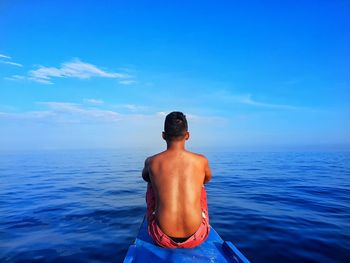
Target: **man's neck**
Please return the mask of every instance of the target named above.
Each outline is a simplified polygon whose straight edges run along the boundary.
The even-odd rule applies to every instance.
[[[167,150],[172,150],[170,151],[176,150],[174,151],[179,150],[185,150],[185,140],[182,140],[178,141],[167,141]]]

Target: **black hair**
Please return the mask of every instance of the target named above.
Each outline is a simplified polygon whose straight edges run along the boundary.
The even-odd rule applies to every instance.
[[[186,116],[181,112],[175,111],[168,114],[165,119],[164,127],[164,131],[168,139],[173,139],[181,137],[185,135],[185,134],[188,130],[188,126]]]

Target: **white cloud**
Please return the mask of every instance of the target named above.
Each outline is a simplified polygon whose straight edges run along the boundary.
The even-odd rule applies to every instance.
[[[67,119],[73,119],[78,122],[83,121],[111,121],[117,121],[121,120],[121,115],[115,111],[93,108],[87,108],[75,103],[61,102],[38,102],[38,103],[46,106],[53,112],[58,116]]]
[[[122,115],[117,112],[105,109],[99,109],[92,107],[85,107],[81,105],[76,103],[62,102],[37,102],[37,104],[45,106],[45,109],[41,110],[22,112],[0,112],[0,118],[3,118],[13,120],[39,120],[47,122],[68,123],[88,123],[111,122],[116,122],[122,120]]]
[[[292,105],[283,104],[279,104],[267,103],[257,101],[253,99],[251,94],[246,94],[248,95],[236,96],[236,101],[241,103],[244,104],[255,106],[265,107],[268,108],[282,109],[286,109],[293,110],[298,109],[300,108]]]
[[[29,79],[43,84],[53,84],[53,78],[71,78],[88,79],[94,77],[114,78],[121,79],[127,79],[131,77],[127,74],[115,72],[108,72],[99,68],[92,64],[83,62],[78,59],[73,60],[68,62],[62,63],[61,67],[48,67],[40,66],[38,69],[29,71],[28,76]]]
[[[113,105],[109,105],[109,107],[116,109],[125,109],[129,111],[134,113],[148,110],[149,108],[148,106],[132,104],[115,104]],[[106,104],[103,100],[99,99],[95,99],[91,98],[92,99],[85,99],[83,100],[89,104],[91,104],[97,106],[103,105],[107,106],[109,104]]]
[[[21,113],[13,112],[0,112],[0,117],[8,119],[21,120],[33,120],[44,119],[50,117],[54,117],[54,113],[50,111],[44,110],[40,111],[36,111],[20,112]]]
[[[223,117],[219,116],[210,116],[212,115],[205,116],[195,115],[197,114],[184,113],[186,117],[187,120],[193,123],[216,123],[221,122],[221,123],[226,121],[228,120]],[[156,116],[163,119],[164,118],[172,111],[161,111],[156,113]]]
[[[104,101],[99,99],[85,99],[86,102],[92,104],[96,105],[100,105],[104,104]]]
[[[19,67],[23,67],[23,65],[19,63],[11,61],[10,62],[11,58],[12,57],[2,54],[0,54],[0,62],[1,64],[5,64]]]
[[[150,107],[140,105],[130,104],[123,104],[119,106],[125,108],[128,110],[132,112],[135,112],[147,110]]]
[[[167,114],[168,113],[164,112],[149,113],[149,114],[133,112],[126,114],[122,114],[112,110],[86,106],[76,103],[47,101],[49,102],[37,102],[37,104],[46,107],[41,110],[22,112],[0,112],[0,118],[14,120],[28,120],[59,123],[90,123],[94,124],[101,123],[115,123],[120,121],[137,123],[141,121],[142,122],[149,120],[158,123],[162,119],[161,123]],[[194,123],[209,123],[213,122],[224,121],[224,118],[216,116],[202,116],[187,114],[189,120]]]
[[[6,61],[0,60],[0,63],[5,64],[6,64],[19,67],[23,67],[23,65],[19,63],[8,61]]]
[[[225,90],[221,90],[223,91],[216,92],[215,94],[211,94],[210,98],[216,98],[223,101],[231,102],[248,105],[256,107],[269,108],[274,109],[295,110],[306,109],[306,107],[297,106],[286,104],[269,103],[258,101],[254,99],[253,98],[251,94],[243,94],[235,95]]]
[[[164,117],[168,114],[166,112],[162,111],[161,112],[157,112],[157,116],[162,117]]]
[[[119,83],[123,85],[130,85],[135,84],[138,82],[136,80],[128,79],[124,80],[120,80]]]
[[[9,77],[5,77],[5,79],[9,80],[13,80],[18,81],[23,80],[26,78],[23,76],[17,75],[13,75]]]
[[[11,59],[11,57],[3,54],[0,54],[0,58]]]

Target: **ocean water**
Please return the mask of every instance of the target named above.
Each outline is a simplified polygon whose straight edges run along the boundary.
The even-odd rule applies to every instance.
[[[146,209],[144,197],[146,186],[141,177],[141,171],[144,159],[150,152],[139,150],[52,150],[44,151],[0,153],[0,262],[122,262],[129,245],[133,242]],[[202,151],[209,159],[213,173],[213,179],[207,186],[210,222],[223,238],[231,241],[253,262],[350,262],[350,153],[321,152],[313,153],[309,152],[241,153],[212,149]]]

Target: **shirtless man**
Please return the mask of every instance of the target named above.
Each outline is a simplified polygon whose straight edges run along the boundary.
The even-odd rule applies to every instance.
[[[172,112],[166,116],[162,137],[167,142],[167,149],[164,151],[146,159],[144,168],[142,172],[143,179],[148,183],[148,187],[146,197],[147,207],[148,230],[150,235],[157,244],[163,247],[174,248],[180,247],[189,248],[194,247],[200,244],[207,238],[210,229],[208,212],[205,189],[203,185],[211,180],[212,175],[209,167],[207,158],[202,155],[190,152],[185,149],[185,141],[189,139],[189,135],[187,121],[185,115],[180,112]]]

